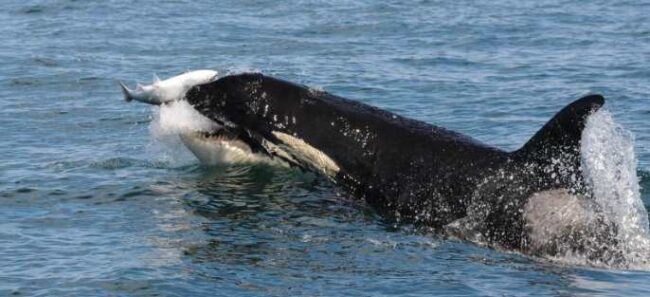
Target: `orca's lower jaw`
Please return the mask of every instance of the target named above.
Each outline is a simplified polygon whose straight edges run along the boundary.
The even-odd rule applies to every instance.
[[[246,121],[241,121],[232,120],[220,114],[212,113],[209,117],[222,126],[219,130],[208,133],[195,133],[190,136],[186,135],[181,137],[185,145],[204,163],[211,164],[218,163],[218,160],[258,160],[262,157],[278,160],[295,167],[319,173],[331,179],[335,179],[340,170],[339,165],[327,155],[286,129],[273,129],[266,125],[247,125]],[[224,157],[220,155],[238,155],[234,158]],[[245,154],[252,154],[256,157],[244,157]],[[213,152],[208,152],[208,148],[212,148]],[[236,152],[224,153],[224,152],[236,150]],[[232,148],[227,151],[224,147]]]
[[[179,136],[182,142],[195,156],[203,165],[216,165],[257,162],[266,162],[271,161],[265,155],[261,154],[246,142],[230,131],[223,127],[211,132],[202,132],[198,131],[182,133]]]
[[[265,117],[256,113],[247,105],[245,100],[231,100],[225,108],[218,103],[220,99],[209,98],[205,100],[193,100],[198,104],[194,106],[199,112],[223,126],[224,131],[230,135],[234,135],[238,140],[248,145],[252,152],[285,162],[293,166],[322,174],[330,179],[334,179],[340,171],[339,165],[327,155],[301,138],[297,136],[291,128],[269,120]],[[278,118],[290,118],[288,116],[275,114]]]

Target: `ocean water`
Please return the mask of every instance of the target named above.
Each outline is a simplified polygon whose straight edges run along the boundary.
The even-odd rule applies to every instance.
[[[650,248],[645,237],[650,189],[650,3],[640,1],[325,1],[3,1],[0,15],[0,296],[291,296],[572,295],[647,296],[650,292]],[[123,101],[116,80],[150,82],[154,73],[166,78],[189,69],[204,68],[226,73],[257,71],[295,81],[467,134],[479,140],[507,150],[519,148],[558,110],[581,95],[598,92],[607,98],[606,110],[591,119],[584,156],[600,202],[620,221],[630,225],[626,249],[630,263],[615,267],[582,262],[578,258],[540,259],[429,234],[406,225],[394,226],[320,177],[290,169],[260,163],[202,167],[167,128],[176,113]]]

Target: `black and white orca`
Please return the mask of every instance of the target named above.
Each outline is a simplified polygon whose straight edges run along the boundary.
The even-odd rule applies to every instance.
[[[220,131],[213,131],[223,141],[235,141],[251,153],[283,160],[292,165],[323,174],[355,196],[363,199],[380,212],[397,221],[430,227],[434,230],[499,247],[533,253],[555,254],[567,248],[574,250],[590,249],[589,242],[615,244],[616,227],[603,216],[585,213],[593,210],[589,190],[582,178],[580,147],[582,134],[587,117],[605,103],[601,95],[588,95],[573,102],[557,113],[520,149],[510,152],[487,145],[457,132],[405,117],[365,104],[333,95],[326,92],[257,73],[247,73],[222,77],[209,83],[195,86],[185,94],[185,98],[198,112],[221,125]],[[558,213],[574,218],[563,223]],[[583,240],[574,238],[576,234],[583,234]]]

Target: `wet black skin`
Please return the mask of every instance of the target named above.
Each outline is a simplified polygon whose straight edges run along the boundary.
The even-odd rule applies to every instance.
[[[211,83],[194,87],[186,95],[187,100],[202,114],[227,126],[229,131],[248,143],[257,151],[273,155],[264,144],[263,139],[275,143],[282,143],[271,132],[276,131],[295,136],[321,151],[335,161],[340,170],[333,180],[354,195],[363,199],[383,214],[400,222],[409,222],[442,230],[444,226],[471,213],[480,221],[476,228],[488,242],[507,248],[521,248],[525,243],[521,213],[523,205],[532,193],[552,188],[567,188],[580,192],[586,192],[580,172],[580,140],[586,117],[604,104],[604,98],[598,95],[586,96],[567,106],[552,119],[522,148],[513,152],[507,152],[484,144],[464,135],[423,122],[403,117],[381,109],[286,81],[259,74],[242,74],[224,77]],[[309,170],[309,164],[294,163]]]

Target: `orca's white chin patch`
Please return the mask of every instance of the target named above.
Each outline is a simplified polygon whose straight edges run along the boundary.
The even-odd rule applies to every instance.
[[[248,145],[242,141],[221,136],[212,135],[202,132],[190,132],[179,134],[181,140],[186,147],[194,154],[201,164],[208,165],[265,162],[271,162],[272,160],[259,154],[254,153]]]

